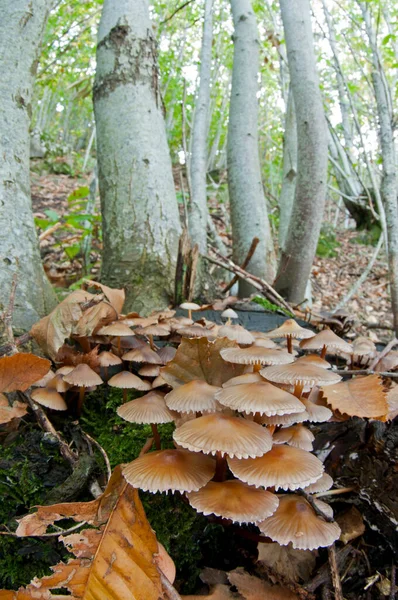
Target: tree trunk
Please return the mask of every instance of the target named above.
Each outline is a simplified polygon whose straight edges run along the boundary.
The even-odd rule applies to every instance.
[[[258,237],[260,242],[247,268],[248,271],[269,281],[273,280],[275,262],[273,246],[261,176],[258,143],[258,103],[257,99],[259,58],[259,46],[256,20],[250,0],[231,0],[234,28],[234,55],[227,149],[228,181],[232,229],[234,262],[242,265],[254,237]],[[255,290],[242,279],[239,283],[239,295],[244,298]]]
[[[328,136],[317,74],[312,32],[309,0],[280,0],[293,95],[296,111],[298,147],[297,177],[295,199],[286,239],[285,249],[282,254],[275,286],[277,290],[291,302],[298,303],[304,301],[307,282],[309,278],[319,236],[323,215],[326,192],[328,148]]]
[[[13,276],[17,275],[17,288],[13,316],[13,323],[16,328],[26,330],[36,321],[50,310],[56,302],[55,295],[45,274],[42,266],[31,206],[29,161],[30,145],[29,128],[31,116],[32,88],[43,34],[51,4],[51,0],[0,0],[0,157],[0,287],[1,291],[0,304],[0,313],[8,304]]]
[[[99,29],[97,52],[97,69],[94,88],[94,103],[97,137],[98,174],[103,220],[103,260],[101,276],[103,282],[114,287],[124,287],[126,291],[126,309],[145,313],[166,306],[173,294],[180,225],[159,87],[156,44],[151,25],[147,0],[105,0]]]
[[[294,101],[291,86],[289,89],[286,109],[284,138],[283,151],[283,175],[282,186],[279,201],[280,212],[279,221],[279,245],[281,250],[284,250],[286,238],[294,202],[297,171],[297,128]]]

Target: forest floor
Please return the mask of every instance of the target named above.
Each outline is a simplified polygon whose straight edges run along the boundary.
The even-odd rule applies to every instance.
[[[68,255],[68,247],[75,249],[83,230],[74,226],[84,212],[84,203],[71,205],[68,201],[72,193],[89,184],[88,179],[74,178],[64,175],[47,175],[39,176],[33,173],[32,184],[33,209],[35,217],[49,219],[53,224],[56,220],[56,212],[59,217],[60,226],[53,234],[46,236],[40,242],[45,268],[50,279],[57,288],[65,288],[81,279],[84,274],[84,269],[79,248]],[[324,255],[316,257],[312,271],[313,307],[314,312],[332,311],[345,296],[366,268],[374,252],[374,246],[368,243],[364,233],[353,230],[338,230],[332,239],[324,237],[321,241]],[[392,321],[388,293],[388,274],[385,254],[381,251],[371,272],[361,287],[343,307],[354,320],[352,335],[367,335],[375,342],[385,342],[391,338],[391,327]],[[100,240],[94,235],[91,247],[89,273],[94,279],[98,273],[101,245]],[[227,246],[230,246],[230,233],[221,213],[214,221],[221,237]],[[77,250],[76,256],[69,257]],[[39,234],[44,232],[39,228]]]

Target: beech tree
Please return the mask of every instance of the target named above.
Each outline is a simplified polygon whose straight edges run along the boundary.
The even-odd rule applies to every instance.
[[[297,128],[293,94],[291,88],[289,88],[286,110],[283,150],[283,175],[281,191],[279,201],[280,212],[279,233],[279,245],[282,250],[284,248],[289,224],[294,202],[297,172]]]
[[[247,268],[252,273],[272,282],[274,274],[275,258],[262,181],[258,145],[258,102],[257,98],[259,61],[259,45],[256,18],[249,0],[231,0],[231,4],[234,26],[233,40],[234,44],[234,52],[227,146],[228,184],[229,191],[234,261],[239,264],[243,263],[254,237],[258,237],[260,242]],[[239,293],[241,297],[248,296],[254,289],[241,279],[239,283]]]
[[[94,107],[96,120],[99,186],[103,219],[103,257],[101,280],[112,287],[124,287],[126,291],[126,308],[147,313],[168,304],[173,291],[180,224],[164,121],[162,99],[160,94],[156,42],[151,25],[147,0],[105,0],[98,33],[97,66],[94,89]]]
[[[326,193],[327,163],[328,157],[328,142],[327,131],[315,60],[309,0],[280,0],[280,4],[284,29],[292,91],[296,110],[298,149],[297,164],[297,177],[294,203],[286,239],[279,266],[275,288],[291,302],[298,303],[304,301],[306,288],[315,254],[323,216]]]
[[[29,162],[29,131],[33,81],[40,50],[42,37],[51,4],[51,0],[17,0],[13,2],[6,0],[0,0],[0,157],[0,287],[1,291],[0,304],[0,311],[6,307],[9,301],[13,278],[15,273],[17,284],[13,316],[14,327],[26,330],[55,304],[55,295],[42,267],[31,206]]]

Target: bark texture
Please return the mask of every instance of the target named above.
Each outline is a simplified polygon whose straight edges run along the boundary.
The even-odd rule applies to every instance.
[[[31,117],[31,103],[33,82],[44,29],[51,4],[51,0],[0,0],[0,205],[0,312],[8,305],[13,275],[17,274],[17,288],[13,316],[13,324],[17,329],[26,330],[54,306],[56,298],[42,266],[31,206],[29,163],[30,144],[29,129]]]
[[[262,182],[258,146],[258,103],[257,99],[259,58],[259,46],[256,20],[250,0],[231,0],[231,4],[234,26],[234,52],[227,149],[228,180],[233,243],[233,259],[238,265],[243,263],[254,237],[258,237],[260,242],[247,268],[248,271],[269,281],[273,281],[275,261],[273,246]],[[242,279],[239,284],[239,295],[244,298],[255,290]]]
[[[103,282],[114,287],[124,287],[126,291],[126,309],[147,313],[168,304],[173,293],[180,224],[159,87],[156,44],[151,25],[147,0],[105,0],[99,30],[97,53],[97,69],[94,88],[94,105],[97,133],[98,172],[103,220],[104,251],[101,277]]]
[[[283,150],[283,175],[281,191],[279,201],[280,212],[279,225],[279,245],[281,249],[284,249],[289,224],[294,202],[297,172],[297,128],[294,101],[291,86],[288,93],[285,121],[285,128]]]
[[[280,0],[291,82],[296,112],[298,146],[297,173],[295,200],[287,234],[285,248],[282,254],[275,286],[278,291],[291,302],[298,303],[304,301],[306,288],[314,258],[323,216],[326,192],[328,148],[328,136],[316,69],[309,0]]]

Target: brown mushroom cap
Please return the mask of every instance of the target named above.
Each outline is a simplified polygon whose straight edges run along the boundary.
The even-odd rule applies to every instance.
[[[72,371],[73,371],[75,367],[70,365],[64,365],[56,370],[55,374],[57,375],[59,374],[63,376],[68,374]]]
[[[187,422],[175,430],[173,436],[176,443],[194,452],[203,452],[207,454],[214,454],[218,451],[231,457],[246,458],[260,456],[271,449],[272,441],[270,433],[260,425],[246,419],[226,415],[222,413],[212,413]]]
[[[116,366],[117,365],[122,364],[122,360],[117,356],[111,352],[107,351],[102,351],[98,356],[99,365],[102,367]]]
[[[108,380],[108,384],[112,387],[123,389],[135,389],[141,391],[147,391],[151,389],[151,385],[149,382],[141,380],[141,379],[132,373],[128,371],[121,371]]]
[[[47,374],[43,376],[43,377],[32,384],[33,387],[46,387],[54,377],[55,373],[50,369]],[[74,367],[70,368],[73,369],[73,368]]]
[[[315,366],[321,368],[325,369],[329,369],[331,368],[331,364],[316,354],[308,354],[298,358],[296,361],[296,364],[307,364]]]
[[[220,389],[219,387],[210,385],[206,382],[202,380],[193,380],[176,388],[166,395],[165,400],[167,406],[172,410],[185,413],[198,412],[213,412],[217,410],[218,406],[214,396]]]
[[[302,383],[309,386],[320,385],[324,386],[333,384],[338,382],[342,379],[338,374],[309,364],[298,363],[297,362],[285,365],[266,367],[259,372],[265,379],[280,384],[294,385]]]
[[[123,404],[117,408],[117,414],[123,419],[132,423],[147,424],[155,424],[168,423],[173,421],[175,416],[168,408],[165,403],[164,394],[156,391],[150,391],[149,393],[140,398],[138,398]]]
[[[315,482],[303,488],[304,491],[309,494],[313,494],[323,492],[329,490],[333,485],[333,480],[331,476],[324,472],[322,476]]]
[[[172,346],[165,346],[161,348],[157,351],[158,356],[164,365],[165,365],[169,362],[174,359],[176,353],[176,349]]]
[[[314,510],[311,506],[302,496],[288,494],[280,497],[280,502],[278,508],[274,514],[258,524],[261,531],[267,536],[281,545],[285,545],[292,543],[293,549],[312,550],[316,548],[329,546],[340,537],[341,529],[335,522],[330,523],[317,516]],[[323,511],[324,503],[319,503]]]
[[[260,423],[264,425],[278,425],[289,426],[295,424],[304,422],[308,420],[308,412],[304,411],[300,413],[294,413],[279,415],[270,416],[264,415],[257,415],[256,422]]]
[[[158,365],[162,365],[163,362],[159,355],[146,344],[144,346],[129,351],[122,356],[123,361],[142,363],[146,363]]]
[[[300,343],[300,347],[305,350],[322,350],[325,345],[327,349],[326,354],[335,354],[338,352],[352,353],[352,346],[329,329],[325,329],[308,340],[304,340]]]
[[[48,384],[47,387],[55,389],[58,393],[63,393],[67,391],[71,386],[71,385],[66,382],[61,374],[58,374],[53,376],[53,377]]]
[[[160,373],[160,365],[146,364],[141,367],[138,371],[138,375],[142,377],[151,377],[156,378]]]
[[[164,379],[161,374],[155,378],[152,383],[152,389],[164,386],[168,386],[168,384]]]
[[[300,400],[304,405],[306,410],[307,418],[304,420],[311,422],[316,422],[320,423],[329,421],[332,416],[333,416],[333,412],[328,408],[320,404],[316,404],[310,400],[305,398],[301,398]]]
[[[164,325],[162,326],[158,324],[155,324],[144,327],[136,328],[135,333],[142,335],[148,336],[150,335],[158,337],[166,337],[170,335],[170,328]]]
[[[376,346],[373,341],[368,338],[362,336],[355,339],[352,344],[352,348],[351,352],[356,356],[367,357],[371,358],[375,356],[377,352]]]
[[[262,490],[248,485],[238,480],[231,480],[222,482],[215,482],[211,481],[197,492],[192,492],[187,495],[190,504],[194,507],[196,511],[207,515],[212,514],[241,523],[253,523],[260,521],[273,514],[277,509],[279,502],[278,497],[268,491]]]
[[[55,388],[45,387],[47,388],[38,388],[32,391],[31,396],[33,400],[39,404],[47,407],[54,410],[58,410],[62,411],[67,410],[67,406],[63,397],[57,392]]]
[[[133,336],[134,334],[132,330],[124,323],[120,321],[115,322],[100,328],[97,332],[97,335],[103,335],[117,337]]]
[[[248,383],[264,382],[264,380],[258,372],[253,373],[245,373],[241,375],[232,378],[223,383],[221,387],[225,388],[237,385]]]
[[[124,467],[122,471],[125,478],[130,485],[152,493],[159,492],[175,491],[186,492],[196,491],[208,483],[215,473],[215,461],[211,457],[181,449],[173,449],[151,452],[138,458]]]
[[[225,348],[220,351],[221,356],[225,361],[237,364],[258,365],[258,364],[267,365],[275,365],[288,364],[294,362],[294,358],[291,354],[279,349],[271,349],[254,346],[246,348]]]
[[[230,408],[247,414],[254,413],[265,414],[269,416],[304,412],[305,409],[302,403],[293,395],[265,381],[264,382],[243,384],[228,387],[222,389],[216,393],[216,398],[221,404]]]
[[[218,331],[218,337],[227,337],[228,339],[236,341],[239,344],[246,345],[250,345],[254,343],[255,339],[251,333],[239,325],[225,325],[220,327]]]
[[[313,449],[312,443],[315,438],[311,431],[302,425],[298,424],[284,428],[276,432],[273,437],[273,442],[276,444],[281,444],[285,443],[291,446],[301,449],[309,451]]]
[[[304,339],[311,338],[315,336],[314,332],[308,329],[302,327],[293,319],[288,319],[279,327],[266,333],[267,336],[271,338],[284,338],[290,336],[297,339]]]
[[[322,463],[318,458],[306,451],[286,445],[273,446],[271,450],[262,456],[257,458],[249,458],[244,460],[236,459],[228,459],[229,466],[233,474],[238,478],[251,485],[266,487],[275,487],[275,489],[293,490],[301,488],[314,482],[320,478],[324,471],[324,467]]]
[[[144,327],[158,323],[158,318],[154,316],[149,316],[151,317],[128,317],[124,318],[122,322],[130,327]]]
[[[181,328],[188,326],[193,325],[194,321],[193,320],[188,318],[189,317],[174,317],[168,321],[168,324],[172,332],[176,331]]]
[[[199,324],[193,324],[193,325],[182,327],[177,330],[177,334],[184,337],[193,338],[199,337],[197,338],[204,337],[214,337],[214,333],[210,330],[206,328]]]
[[[71,371],[64,376],[64,381],[70,384],[75,386],[88,388],[94,386],[101,385],[103,382],[99,375],[94,371],[86,364],[80,364]]]

